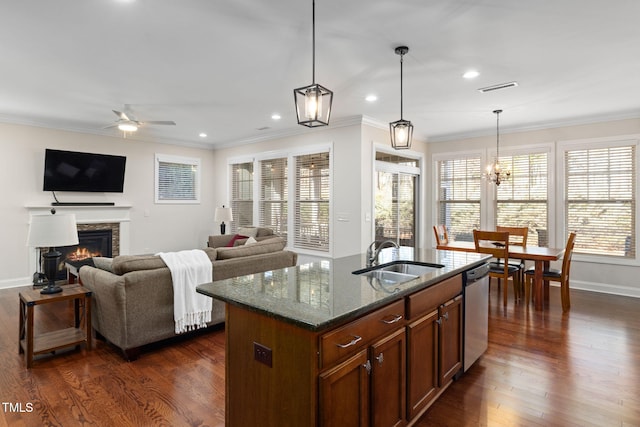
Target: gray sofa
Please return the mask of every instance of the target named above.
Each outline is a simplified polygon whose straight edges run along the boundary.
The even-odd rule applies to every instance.
[[[158,255],[125,255],[115,257],[110,264],[100,267],[82,266],[79,273],[81,283],[93,292],[92,309],[92,326],[98,335],[122,350],[127,361],[137,359],[142,346],[177,336],[175,332],[173,301],[173,288],[170,270]],[[284,249],[285,242],[282,238],[272,235],[248,246],[237,243],[235,247],[209,247],[204,250],[212,261],[213,281],[276,269],[295,266],[297,261],[297,254]],[[224,303],[214,300],[210,326],[224,322],[225,312]],[[224,240],[230,240],[233,236],[214,236],[213,243]]]

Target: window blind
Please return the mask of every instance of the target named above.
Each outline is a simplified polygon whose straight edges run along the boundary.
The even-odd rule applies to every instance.
[[[329,235],[330,181],[330,159],[329,152],[324,152],[313,154],[295,156],[295,201],[294,224],[294,246],[298,248],[325,252],[329,252]]]
[[[198,203],[200,195],[199,185],[200,159],[179,158],[179,157],[160,155],[156,155],[156,203]]]
[[[385,240],[392,240],[403,246],[415,246],[415,220],[416,212],[415,205],[417,176],[409,174],[395,172],[377,171],[376,176],[375,209],[375,237],[376,241]]]
[[[437,165],[438,171],[438,223],[447,225],[449,232],[449,238],[452,240],[473,241],[473,228],[480,228],[481,219],[480,214],[480,205],[482,174],[481,161],[480,157],[468,157],[470,158],[451,159],[438,161]]]
[[[240,227],[248,227],[254,225],[253,216],[253,182],[254,178],[253,167],[253,162],[246,162],[231,165],[231,204],[234,220],[230,229],[235,232]]]
[[[511,173],[510,179],[502,182],[497,188],[496,211],[496,226],[529,227],[527,244],[535,246],[548,246],[548,188],[547,184],[548,168],[548,153],[544,152],[501,157],[499,160],[501,165],[510,169]]]
[[[577,232],[575,250],[580,253],[604,255],[628,258],[635,258],[636,238],[636,205],[637,185],[635,143],[617,146],[585,148],[565,151],[564,155],[565,169],[565,217],[567,230]]]
[[[274,232],[287,240],[288,202],[288,165],[287,158],[278,158],[260,161],[261,181],[260,180],[259,222],[261,226],[272,228]]]

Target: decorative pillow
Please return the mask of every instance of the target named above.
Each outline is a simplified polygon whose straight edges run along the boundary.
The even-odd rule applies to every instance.
[[[258,242],[254,237],[250,237],[246,240],[245,245],[247,245],[254,244]]]
[[[112,264],[113,264],[113,258],[105,257],[93,257],[92,260],[95,267],[112,273],[114,272]]]
[[[227,244],[226,247],[233,247],[238,239],[247,239],[249,236],[244,235],[240,234],[235,234]]]
[[[238,233],[248,237],[257,237],[258,229],[257,227],[241,227],[238,229]]]

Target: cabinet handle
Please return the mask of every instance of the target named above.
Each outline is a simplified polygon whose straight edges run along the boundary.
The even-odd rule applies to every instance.
[[[386,324],[392,324],[400,321],[403,317],[402,315],[394,315],[393,319],[389,320],[381,319],[382,322]]]
[[[382,351],[375,359],[378,361],[379,365],[382,365],[384,361],[384,357]]]
[[[449,312],[445,312],[443,315],[444,319],[447,320],[448,320],[449,316]]]
[[[366,360],[368,361],[364,364],[362,365],[366,370],[368,375],[371,371],[371,365],[370,360]]]
[[[442,324],[442,317],[440,317],[436,320],[434,321],[440,325]]]
[[[335,344],[340,348],[347,348],[354,345],[363,339],[361,338],[363,337],[355,335],[352,337],[354,337],[349,343],[343,344]]]

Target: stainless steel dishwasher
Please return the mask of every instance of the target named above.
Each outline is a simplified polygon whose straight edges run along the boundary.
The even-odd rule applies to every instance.
[[[488,348],[488,305],[489,301],[488,297],[489,285],[489,264],[486,263],[465,272],[463,276],[464,308],[464,337],[463,360],[463,370],[466,372],[469,368]]]

